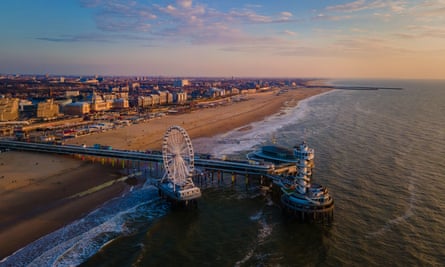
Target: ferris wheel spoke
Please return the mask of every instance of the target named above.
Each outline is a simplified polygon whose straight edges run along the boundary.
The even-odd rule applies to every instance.
[[[174,157],[167,157],[167,162],[165,162],[169,165],[174,161]]]
[[[175,149],[175,145],[173,143],[169,142],[167,144],[167,148],[169,152],[173,154],[173,153]]]
[[[188,150],[189,148],[184,144],[180,149],[180,154],[184,155],[188,155]]]
[[[174,135],[172,139],[173,139],[173,144],[176,146],[180,145],[181,143],[182,145],[182,136],[178,133]]]

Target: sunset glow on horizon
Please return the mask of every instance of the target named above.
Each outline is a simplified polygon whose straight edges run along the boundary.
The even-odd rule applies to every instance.
[[[388,1],[384,0],[330,1],[197,1],[187,0],[165,1],[121,0],[75,0],[59,1],[3,0],[0,14],[2,41],[0,48],[0,73],[72,75],[120,75],[175,76],[192,77],[201,76],[222,77],[315,77],[338,78],[445,78],[445,0]]]

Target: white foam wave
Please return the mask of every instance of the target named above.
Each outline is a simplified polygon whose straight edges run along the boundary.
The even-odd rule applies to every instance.
[[[235,266],[241,266],[253,257],[259,245],[263,244],[272,233],[273,229],[273,225],[268,224],[264,215],[263,210],[259,210],[258,212],[251,216],[250,215],[250,220],[259,222],[258,223],[258,227],[259,225],[257,237],[253,244],[247,251],[245,256],[240,260],[235,263]]]
[[[213,139],[220,141],[213,147],[211,152],[214,156],[219,157],[236,153],[241,151],[250,150],[255,146],[266,141],[271,140],[274,134],[287,125],[294,124],[308,115],[312,109],[310,104],[317,98],[332,92],[334,91],[328,91],[328,92],[307,98],[298,102],[297,106],[283,109],[280,113],[269,116],[262,121],[254,122],[250,124],[247,131],[245,126],[226,133],[215,136]]]
[[[148,222],[167,213],[167,206],[157,195],[157,189],[152,186],[142,188],[133,190],[123,197],[115,199],[85,217],[39,239],[18,251],[14,254],[5,259],[3,263],[7,266],[11,264],[14,266],[77,266],[99,251],[105,244],[109,244],[113,240],[130,232],[128,222],[141,216]]]
[[[378,230],[369,234],[368,236],[373,237],[382,235],[393,227],[394,227],[402,223],[406,223],[407,219],[414,215],[414,209],[416,200],[415,187],[413,183],[412,178],[408,186],[409,198],[409,203],[407,208],[403,214],[393,219],[388,220],[385,224],[384,226],[383,226]]]
[[[255,214],[251,216],[250,215],[250,220],[255,221],[257,221],[262,217],[263,213],[261,209],[260,211],[259,211]]]
[[[260,226],[258,236],[258,243],[260,244],[264,243],[267,239],[272,233],[273,229],[273,226],[267,223],[267,222],[264,216],[259,222]]]
[[[275,204],[273,200],[272,199],[270,194],[267,194],[266,197],[266,205],[269,206],[274,206]]]

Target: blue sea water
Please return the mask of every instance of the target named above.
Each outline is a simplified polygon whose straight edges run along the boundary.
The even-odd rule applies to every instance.
[[[243,181],[234,186],[227,184],[204,187],[198,210],[191,211],[171,211],[167,203],[158,198],[156,189],[149,184],[111,202],[80,220],[38,240],[1,262],[0,266],[173,266],[388,266],[443,266],[445,257],[445,81],[407,80],[347,80],[332,82],[337,85],[399,87],[403,90],[335,90],[300,102],[297,108],[289,108],[286,113],[272,116],[261,122],[253,123],[251,130],[233,131],[215,138],[222,140],[237,140],[237,144],[222,142],[213,149],[217,157],[223,154],[240,159],[245,153],[275,139],[278,144],[290,147],[304,140],[316,150],[314,181],[327,186],[335,200],[334,221],[332,225],[314,225],[298,223],[285,217],[265,193],[253,186],[246,190]]]

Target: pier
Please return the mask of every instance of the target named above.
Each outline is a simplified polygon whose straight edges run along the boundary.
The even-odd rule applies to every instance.
[[[258,179],[259,184],[269,186],[272,190],[272,194],[276,197],[280,198],[282,194],[282,181],[283,177],[297,177],[298,168],[295,164],[289,163],[282,164],[262,163],[250,160],[242,161],[227,160],[207,158],[202,158],[199,156],[193,156],[194,165],[196,168],[194,179],[197,183],[202,185],[210,181],[222,182],[225,174],[231,175],[231,183],[235,184],[237,180],[237,175],[242,176],[247,187],[252,179]],[[156,175],[154,176],[160,177],[159,173],[164,172],[162,163],[164,160],[162,151],[149,151],[151,153],[136,151],[113,149],[108,146],[89,147],[72,145],[64,145],[37,143],[9,140],[0,140],[0,150],[7,150],[26,151],[44,153],[51,153],[63,155],[73,155],[83,159],[87,158],[99,163],[111,162],[112,166],[130,169],[132,165],[134,170],[141,171],[141,163],[155,163]],[[303,205],[296,204],[289,200],[285,201],[281,200],[283,211],[289,212],[297,217],[300,221],[319,222],[331,222],[333,218],[333,205],[323,208],[312,206],[307,204]]]
[[[59,145],[39,143],[31,143],[19,141],[4,140],[0,140],[0,149],[4,150],[9,149],[11,150],[61,154],[68,155],[76,155],[91,156],[99,158],[109,158],[145,162],[163,162],[162,152],[158,151],[152,151],[151,153],[147,153],[135,151],[99,148],[68,145]],[[256,175],[272,175],[285,172],[287,168],[286,166],[280,166],[276,168],[273,164],[265,165],[260,165],[252,164],[247,161],[235,161],[216,159],[206,159],[194,158],[195,166],[201,169],[209,170],[209,171]],[[288,169],[292,169],[291,165]]]

